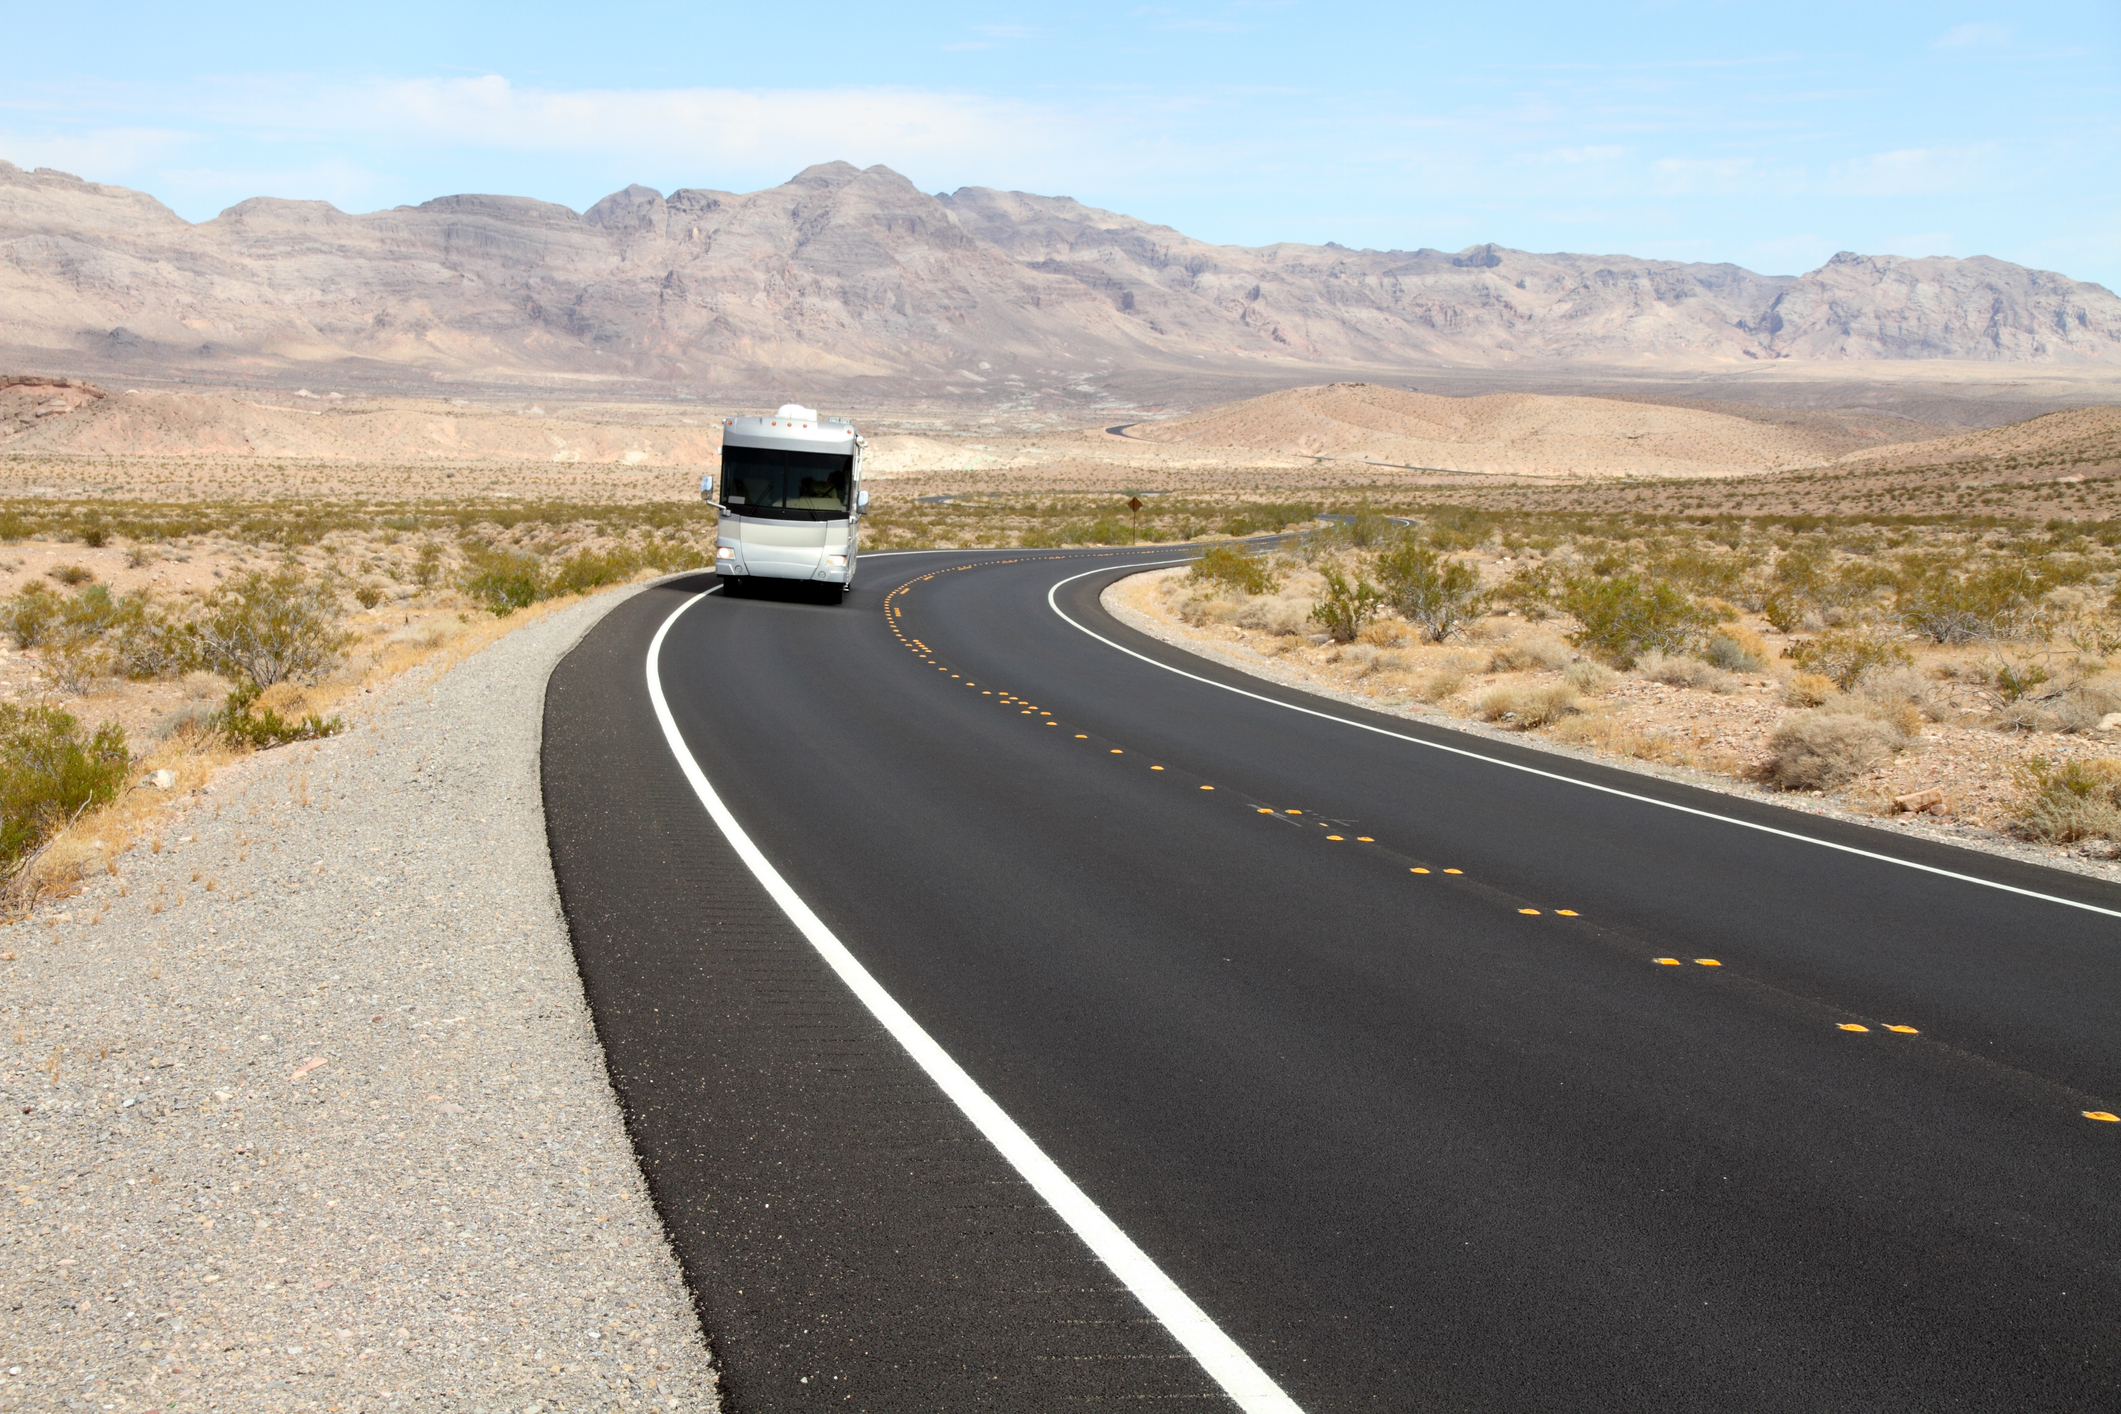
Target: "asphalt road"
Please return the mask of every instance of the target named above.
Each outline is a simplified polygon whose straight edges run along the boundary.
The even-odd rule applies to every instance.
[[[1193,659],[1103,616],[1096,593],[1131,557],[1018,554],[869,557],[844,605],[709,595],[669,625],[661,683],[682,739],[750,839],[874,978],[1117,1225],[1305,1410],[2111,1410],[2121,1406],[2121,1126],[2084,1117],[2121,1106],[2121,919],[1971,880],[2121,909],[2121,889],[1327,704]],[[1207,1376],[884,1032],[751,876],[680,773],[647,700],[648,643],[704,579],[662,585],[619,608],[558,668],[547,692],[545,790],[552,853],[590,997],[643,1163],[696,1291],[736,1409],[1047,1409],[1080,1402],[1221,1398]],[[1972,877],[1928,873],[1818,844],[1833,841]]]

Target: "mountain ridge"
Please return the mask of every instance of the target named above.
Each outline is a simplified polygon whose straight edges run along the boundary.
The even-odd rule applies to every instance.
[[[1841,254],[1803,276],[1764,276],[1735,265],[1513,250],[1490,242],[1454,252],[1354,250],[1336,245],[1218,246],[1067,198],[973,187],[929,195],[889,168],[824,162],[758,193],[626,186],[582,211],[529,198],[467,193],[360,215],[324,203],[258,196],[194,225],[145,193],[0,162],[0,346],[10,353],[192,371],[365,367],[417,378],[620,380],[702,389],[805,385],[909,392],[1010,408],[1040,396],[1119,404],[1131,379],[1221,371],[1497,369],[1573,364],[1675,369],[1950,359],[1999,365],[2121,366],[2121,298],[2100,286],[1994,259]]]

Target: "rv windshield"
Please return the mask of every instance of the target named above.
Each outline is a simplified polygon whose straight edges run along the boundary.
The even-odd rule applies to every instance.
[[[848,518],[851,499],[852,457],[848,455],[724,445],[722,461],[723,508],[734,515],[795,520],[832,520]]]

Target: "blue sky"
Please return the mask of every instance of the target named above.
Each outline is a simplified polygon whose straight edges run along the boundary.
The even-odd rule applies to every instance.
[[[2053,0],[2038,5],[1886,3],[1321,5],[1267,0],[1199,4],[659,5],[256,6],[208,4],[9,7],[10,81],[0,93],[0,158],[149,190],[195,221],[253,194],[321,199],[361,211],[467,190],[531,195],[580,208],[628,182],[752,191],[824,159],[889,164],[929,191],[983,185],[1072,196],[1227,244],[1289,240],[1404,249],[1477,244],[1734,262],[1771,274],[1812,269],[1836,251],[1997,256],[2121,288],[2121,2]]]

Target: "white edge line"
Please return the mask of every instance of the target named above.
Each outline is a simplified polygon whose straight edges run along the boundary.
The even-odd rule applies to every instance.
[[[1707,810],[1672,802],[1407,734],[1256,693],[1175,667],[1111,640],[1071,618],[1057,603],[1057,589],[1078,580],[1116,567],[1106,566],[1062,579],[1049,588],[1048,606],[1064,621],[1101,643],[1166,671],[1255,700],[1402,741],[1578,787],[1910,869],[2120,919],[2121,911],[1937,867]],[[1144,563],[1131,568],[1142,569],[1187,563],[1187,558]]]
[[[666,636],[678,618],[713,589],[690,597],[664,620],[651,641],[646,660],[647,685],[654,710],[672,754],[710,816],[762,886],[868,1010],[1020,1174],[1247,1414],[1302,1414],[1299,1406],[1152,1261],[1036,1144],[869,974],[769,862],[715,792],[680,734],[659,681],[659,653]]]

